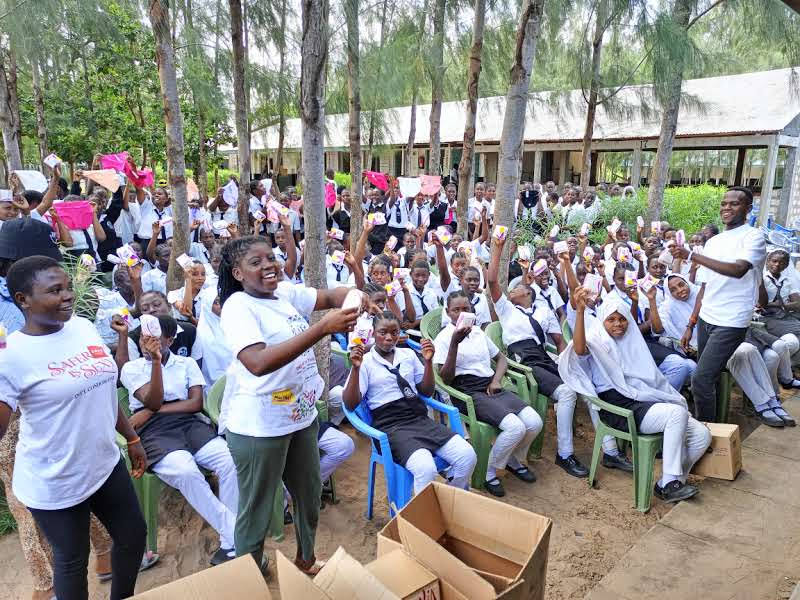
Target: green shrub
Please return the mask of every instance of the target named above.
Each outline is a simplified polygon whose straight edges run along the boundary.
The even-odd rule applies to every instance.
[[[0,536],[11,533],[16,530],[17,527],[16,522],[10,512],[5,496],[0,487]]]

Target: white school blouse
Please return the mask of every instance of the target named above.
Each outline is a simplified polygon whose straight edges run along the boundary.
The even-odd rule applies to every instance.
[[[478,326],[473,326],[467,337],[459,345],[456,359],[455,376],[467,374],[483,377],[491,377],[495,374],[490,362],[500,351]],[[434,341],[435,350],[433,362],[438,365],[443,365],[446,361],[455,327],[451,322],[441,330]]]
[[[424,368],[416,354],[412,349],[396,348],[391,363],[379,355],[373,346],[371,350],[365,354],[359,373],[359,389],[363,399],[371,410],[402,398],[403,394],[398,385],[396,376],[385,367],[398,368],[401,376],[406,380],[415,392],[424,375]]]
[[[516,342],[524,340],[532,339],[540,343],[546,343],[548,340],[539,340],[533,329],[527,315],[531,313],[531,308],[524,312],[521,307],[517,307],[510,302],[504,294],[495,304],[495,310],[502,327],[502,334],[503,342],[507,347]],[[534,305],[532,315],[541,326],[544,334],[562,334],[561,329],[552,311],[548,308]]]
[[[470,301],[476,316],[475,324],[480,327],[492,321],[491,314],[489,308],[488,302],[483,291],[482,290],[475,293],[473,297]],[[445,297],[441,323],[443,327],[450,323],[450,318],[447,314],[446,309],[446,299],[450,292]]]
[[[238,359],[239,352],[252,345],[262,343],[268,347],[277,345],[299,335],[308,328],[308,322],[317,300],[317,290],[300,285],[278,285],[274,299],[260,299],[238,291],[225,302],[221,314],[221,326],[226,335],[227,344],[234,358],[227,372],[227,384],[222,403],[219,424],[220,434],[227,430],[242,435],[257,437],[277,437],[308,427],[317,417],[315,403],[322,393],[324,383],[318,372],[314,352],[309,348],[292,361],[273,372],[262,376],[253,375]]]
[[[170,352],[166,364],[162,364],[163,402],[187,400],[190,387],[205,385],[205,380],[195,360],[189,357],[179,356]],[[135,392],[150,382],[152,363],[147,359],[142,357],[124,364],[120,374],[120,381],[129,393],[129,404],[131,412],[144,408],[143,404],[134,396]]]

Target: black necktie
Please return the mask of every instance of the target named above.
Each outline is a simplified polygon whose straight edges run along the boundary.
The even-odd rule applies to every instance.
[[[540,293],[540,296],[543,297],[546,301],[551,311],[555,312],[552,302],[549,296],[543,293]]]
[[[767,276],[777,289],[776,290],[776,294],[772,301],[773,302],[778,302],[783,306],[783,301],[781,296],[781,292],[784,282],[778,282],[770,275]]]
[[[424,300],[424,294],[415,293],[420,302],[423,314],[424,315],[430,310],[427,306]]]
[[[404,399],[409,400],[416,398],[417,394],[414,389],[405,378],[403,378],[399,371],[399,367],[392,368],[385,364],[381,363],[384,368],[395,376],[398,387]],[[425,414],[427,414],[427,410],[422,404],[422,408]]]
[[[162,242],[166,242],[166,236],[165,227],[161,226],[163,227],[160,228],[159,239]],[[157,209],[153,209],[156,214],[158,218],[157,220],[160,222],[164,213],[164,211],[160,211]]]
[[[421,208],[417,208],[417,227],[420,227],[421,225]]]
[[[538,345],[541,346],[545,345],[546,338],[543,330],[540,324],[534,318],[532,313],[528,313],[523,310],[520,306],[515,306],[521,313],[527,317],[533,330],[536,335],[538,339]]]
[[[336,280],[337,282],[341,282],[341,277],[342,271],[344,267],[345,266],[341,265],[332,264],[333,267],[336,271]]]

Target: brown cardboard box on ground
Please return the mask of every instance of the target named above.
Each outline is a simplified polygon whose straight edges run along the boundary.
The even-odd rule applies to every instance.
[[[136,595],[130,600],[271,600],[271,595],[260,570],[251,556],[243,556],[218,566],[201,571],[189,576]]]
[[[401,548],[439,578],[443,600],[454,598],[467,598],[471,600],[543,600],[550,534],[552,522],[549,518],[479,495],[433,481],[409,502],[378,534],[378,557]]]
[[[728,480],[734,480],[742,466],[742,454],[739,427],[734,424],[704,423],[710,430],[712,435],[711,452],[704,455],[694,466],[692,473],[697,475]]]
[[[401,600],[363,566],[350,556],[340,547],[328,561],[316,576],[312,579],[299,570],[294,563],[285,557],[280,551],[276,551],[278,580],[282,600]],[[243,600],[248,597],[242,596]]]
[[[438,578],[403,550],[395,550],[366,565],[364,567],[402,600],[441,600],[441,596]]]

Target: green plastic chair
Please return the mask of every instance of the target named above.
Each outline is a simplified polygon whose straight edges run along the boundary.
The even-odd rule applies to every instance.
[[[720,423],[728,423],[729,414],[730,398],[734,380],[729,371],[723,370],[717,385],[717,397],[716,420]]]
[[[140,479],[132,478],[133,486],[147,526],[147,550],[157,553],[158,516],[159,500],[162,486],[161,482],[155,474],[146,471]],[[130,418],[129,395],[126,388],[117,388],[118,403],[126,416]],[[129,470],[132,468],[127,452],[127,443],[124,437],[118,433],[117,441]]]
[[[653,492],[654,468],[655,455],[662,448],[663,434],[646,435],[637,433],[633,411],[615,406],[595,397],[591,398],[591,402],[604,410],[627,419],[628,433],[611,427],[599,419],[595,434],[595,440],[588,482],[590,487],[593,486],[599,460],[602,453],[602,443],[604,436],[610,435],[616,438],[630,442],[632,450],[634,497],[634,507],[639,511],[645,513],[649,511]]]
[[[538,393],[538,383],[535,378],[531,368],[510,358],[506,347],[502,339],[502,325],[498,322],[492,322],[487,327],[485,332],[490,339],[501,351],[507,358],[509,368],[524,375],[528,382],[529,392],[529,396],[532,401],[532,405],[542,420],[543,426],[542,430],[532,443],[528,454],[529,458],[540,458],[543,444],[549,397]]]
[[[477,463],[472,475],[471,486],[480,490],[485,482],[489,456],[493,439],[499,434],[499,429],[477,419],[473,399],[469,395],[450,386],[443,381],[438,368],[434,368],[435,381],[438,388],[452,399],[458,399],[466,405],[467,414],[460,412],[463,421],[469,429],[470,442],[477,455]],[[533,406],[530,400],[528,378],[520,372],[509,370],[502,382],[503,388],[517,393],[526,404]],[[441,306],[426,314],[421,321],[420,328],[424,338],[433,340],[441,329]]]
[[[561,323],[562,329],[562,335],[565,343],[569,343],[572,339],[572,332],[569,324],[566,319]]]

